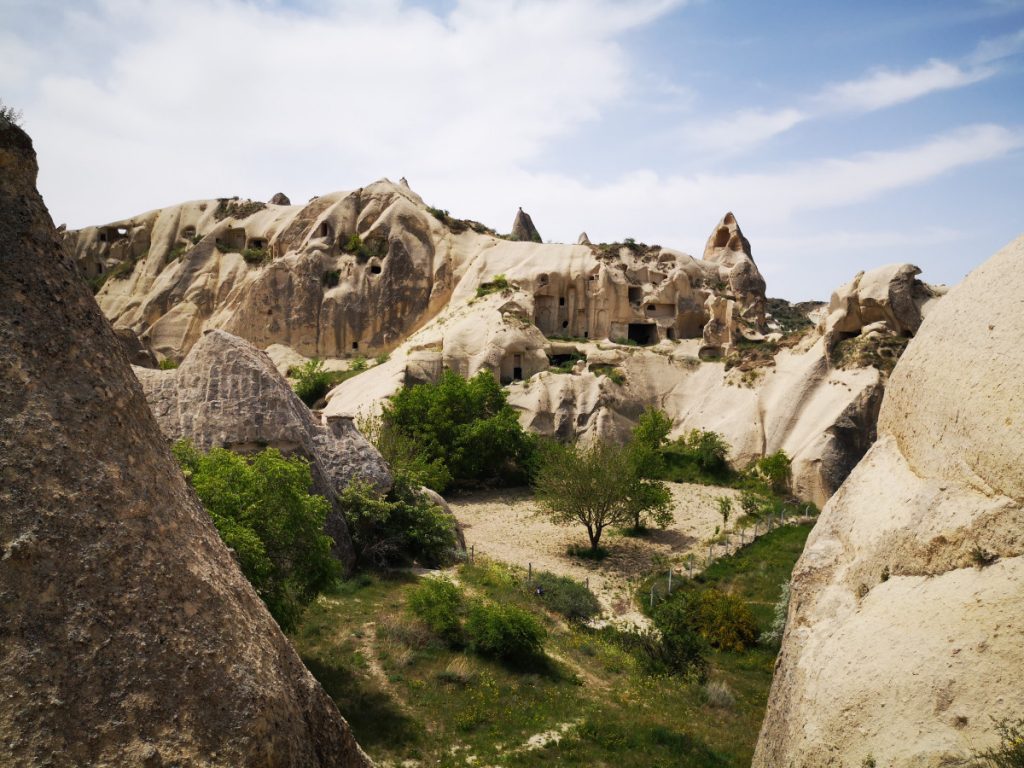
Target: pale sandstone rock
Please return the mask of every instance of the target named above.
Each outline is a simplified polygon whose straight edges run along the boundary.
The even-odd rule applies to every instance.
[[[36,164],[29,137],[11,125],[0,126],[0,466],[0,764],[15,766],[370,766],[336,707],[307,670],[237,566],[171,456],[123,350],[72,260],[65,256],[35,185]]]
[[[790,616],[754,763],[755,767],[859,765],[870,753],[880,766],[935,768],[995,742],[991,718],[1019,717],[1024,708],[1020,671],[1024,666],[1024,487],[1020,472],[1024,451],[1018,419],[1024,410],[1024,356],[1017,341],[1024,332],[1024,315],[1018,310],[1024,286],[1024,237],[993,256],[931,310],[892,375],[880,410],[879,439],[826,507],[794,572]],[[977,568],[976,549],[1000,558],[992,565]]]
[[[309,462],[315,491],[333,503],[325,530],[335,540],[334,553],[347,567],[353,567],[355,558],[344,515],[335,497],[357,476],[386,491],[392,483],[389,467],[374,447],[360,435],[349,418],[330,419],[326,426],[319,425],[273,364],[269,356],[238,337],[217,330],[206,332],[179,367],[170,371],[135,370],[163,434],[171,441],[187,439],[204,451],[216,446],[246,453],[273,446],[286,455],[300,455]]]

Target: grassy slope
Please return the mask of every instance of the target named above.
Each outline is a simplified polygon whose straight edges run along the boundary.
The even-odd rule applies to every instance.
[[[482,765],[523,766],[749,766],[764,709],[775,657],[774,649],[760,647],[743,654],[711,652],[711,681],[725,681],[736,701],[718,709],[708,702],[705,687],[676,677],[645,675],[633,657],[594,633],[572,627],[545,611],[523,582],[524,574],[498,564],[460,567],[457,577],[470,593],[531,608],[543,616],[548,632],[548,663],[532,669],[513,669],[466,652],[451,651],[404,611],[405,596],[415,579],[368,577],[346,583],[334,593],[315,602],[293,639],[305,662],[338,704],[364,748],[382,764],[410,759],[437,766],[465,765],[470,754]],[[702,578],[706,583],[740,594],[749,601],[762,628],[768,628],[779,589],[800,554],[809,526],[779,528],[735,556],[717,561]],[[539,749],[525,749],[529,737],[565,725],[561,740]]]

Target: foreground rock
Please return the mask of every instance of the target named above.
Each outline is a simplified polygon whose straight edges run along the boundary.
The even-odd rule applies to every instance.
[[[929,313],[892,376],[879,419],[879,439],[825,509],[794,572],[791,609],[754,766],[860,766],[871,755],[878,765],[927,767],[953,764],[968,751],[995,744],[992,718],[1019,718],[1024,709],[1020,672],[1024,667],[1024,479],[1024,442],[1020,422],[1024,409],[1024,356],[1019,343],[1024,327],[1019,297],[1024,293],[1024,241],[1022,237],[973,272]]]
[[[325,531],[335,540],[334,553],[348,568],[354,567],[355,557],[345,517],[335,498],[354,478],[360,478],[385,491],[392,485],[391,471],[377,450],[357,430],[350,419],[333,419],[328,427],[319,425],[276,368],[270,358],[247,342],[223,331],[206,332],[177,369],[167,371],[135,369],[162,432],[172,441],[187,439],[203,450],[221,447],[244,453],[255,452],[267,447],[276,448],[286,455],[298,455],[309,461],[315,490],[333,503]]]
[[[0,753],[0,764],[24,766],[369,766],[332,701],[308,672],[234,562],[170,454],[117,338],[96,306],[74,263],[63,255],[51,221],[35,188],[36,162],[29,138],[0,120],[0,418]]]

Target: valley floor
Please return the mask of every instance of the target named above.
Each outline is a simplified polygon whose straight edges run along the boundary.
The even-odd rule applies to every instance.
[[[360,575],[314,602],[292,639],[307,665],[337,703],[363,747],[381,766],[614,766],[618,768],[669,766],[749,766],[763,714],[777,649],[761,645],[742,653],[709,651],[709,675],[705,684],[676,675],[652,675],[615,638],[615,632],[573,624],[548,611],[527,582],[526,566],[586,579],[622,619],[642,615],[631,596],[633,585],[709,536],[720,521],[713,500],[726,490],[693,486],[710,497],[678,512],[676,526],[643,539],[616,535],[608,539],[609,556],[602,562],[579,561],[564,554],[568,542],[582,543],[579,530],[552,527],[534,515],[529,496],[519,493],[488,494],[461,499],[452,505],[476,551],[476,562],[450,570],[469,595],[523,607],[539,616],[547,631],[545,662],[518,669],[442,643],[407,610],[407,596],[420,577],[407,573]],[[748,603],[762,632],[770,626],[779,591],[801,553],[810,525],[780,527],[733,555],[720,558],[699,579],[704,583],[738,595]],[[690,486],[678,486],[672,492],[696,499]]]

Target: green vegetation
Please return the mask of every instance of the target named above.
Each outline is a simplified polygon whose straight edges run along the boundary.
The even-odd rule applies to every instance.
[[[528,591],[531,587],[533,592],[549,610],[559,614],[570,621],[582,621],[592,618],[600,613],[600,606],[594,594],[584,585],[570,578],[540,571],[534,573],[532,582],[526,585]]]
[[[370,237],[365,241],[357,234],[352,234],[342,248],[344,252],[355,255],[358,262],[363,263],[373,258],[383,258],[388,252],[388,242],[385,237],[378,235]]]
[[[999,744],[995,747],[978,751],[964,764],[969,768],[1024,768],[1024,718],[1015,720],[1005,719],[995,721],[995,729],[999,739]]]
[[[600,441],[588,446],[566,445],[551,442],[543,443],[533,486],[542,511],[554,522],[563,525],[582,525],[587,531],[591,553],[598,554],[603,531],[610,526],[629,526],[640,531],[648,517],[663,528],[672,518],[669,506],[671,498],[665,485],[651,476],[657,471],[658,447],[668,430],[663,425],[664,416],[656,411],[647,411],[642,417],[629,445],[623,447]]]
[[[323,273],[322,284],[325,288],[332,288],[336,287],[340,284],[341,270],[328,270]]]
[[[340,565],[331,555],[332,539],[322,532],[330,505],[323,497],[309,493],[311,475],[308,463],[299,457],[285,458],[276,449],[268,448],[248,458],[217,447],[204,454],[186,440],[174,444],[173,452],[188,480],[211,517],[226,545],[233,550],[242,570],[279,624],[287,630],[296,626],[304,607],[339,577]]]
[[[243,250],[241,254],[246,263],[256,265],[263,265],[269,263],[272,259],[268,250],[264,248],[254,248],[250,247]]]
[[[618,337],[610,340],[614,343],[620,345],[635,347],[639,346],[638,342],[632,339],[623,337]]]
[[[626,376],[622,370],[614,366],[606,364],[598,364],[590,367],[590,371],[596,375],[604,375],[614,383],[621,386],[626,383]]]
[[[831,352],[832,363],[837,367],[846,369],[853,368],[874,367],[886,373],[891,373],[899,358],[906,349],[909,339],[897,336],[872,335],[867,337],[857,336],[839,341]]]
[[[22,112],[9,105],[5,105],[0,99],[0,121],[16,127],[20,127],[23,116]]]
[[[188,249],[187,245],[179,242],[168,254],[168,261],[176,261],[182,257]]]
[[[178,368],[179,362],[171,358],[165,358],[159,361],[159,369],[164,370],[172,370]]]
[[[218,204],[213,213],[215,219],[219,221],[229,218],[234,218],[238,220],[243,220],[267,207],[266,203],[258,201],[247,200],[244,202],[239,202],[239,198],[235,197],[231,198],[222,198],[218,199]]]
[[[469,647],[478,653],[516,663],[529,663],[544,656],[543,645],[546,634],[543,624],[533,613],[514,604],[489,601],[478,601],[471,606],[466,617],[465,632]]]
[[[479,234],[485,234],[493,236],[498,236],[493,229],[477,221],[465,219],[461,219],[451,216],[448,210],[428,206],[427,211],[439,221],[450,229],[454,234],[458,234],[470,229]]]
[[[386,363],[390,358],[389,354],[385,353],[381,353],[375,357],[375,364],[380,365]]]
[[[312,408],[335,386],[348,379],[353,377],[366,368],[365,363],[362,368],[351,367],[346,371],[328,371],[324,369],[322,360],[313,357],[301,366],[294,366],[288,370],[288,376],[296,381],[293,386],[295,392],[306,405]]]
[[[507,404],[506,395],[492,374],[485,370],[468,380],[448,370],[437,384],[421,384],[399,391],[385,406],[380,423],[368,429],[369,435],[388,460],[439,493],[449,487],[463,488],[521,484],[528,479],[536,450],[536,439],[522,430],[516,411]]]
[[[617,768],[749,766],[763,716],[776,655],[776,646],[758,643],[741,652],[715,648],[693,631],[686,614],[661,618],[662,626],[678,631],[666,645],[657,634],[563,622],[549,604],[550,588],[541,597],[523,570],[484,561],[460,566],[455,576],[459,586],[423,586],[438,579],[374,575],[346,582],[314,602],[291,637],[303,658],[348,719],[359,742],[380,762],[416,760],[425,765],[460,766],[473,754],[479,764],[522,768],[544,764],[576,768],[615,764]],[[692,583],[680,582],[679,590],[713,589],[745,604],[762,634],[773,624],[779,584],[787,581],[811,526],[780,527],[734,555],[720,559]],[[541,666],[511,664],[470,651],[462,628],[474,603],[513,606],[531,615],[547,634],[542,644],[548,660]],[[561,739],[531,750],[526,745],[531,736],[553,730],[562,730]]]
[[[477,298],[483,297],[493,293],[509,291],[512,287],[507,277],[503,274],[494,275],[491,280],[483,283],[477,288],[476,293]]]
[[[455,526],[453,518],[418,490],[417,484],[406,475],[396,471],[393,486],[386,495],[361,480],[353,480],[340,495],[339,499],[347,521],[359,563],[364,566],[383,567],[417,562],[429,568],[449,564],[457,558]]]
[[[784,335],[788,335],[807,331],[814,327],[814,323],[807,317],[807,313],[811,310],[821,306],[821,304],[814,302],[808,302],[793,304],[783,299],[775,298],[767,298],[766,310],[779,325]]]

